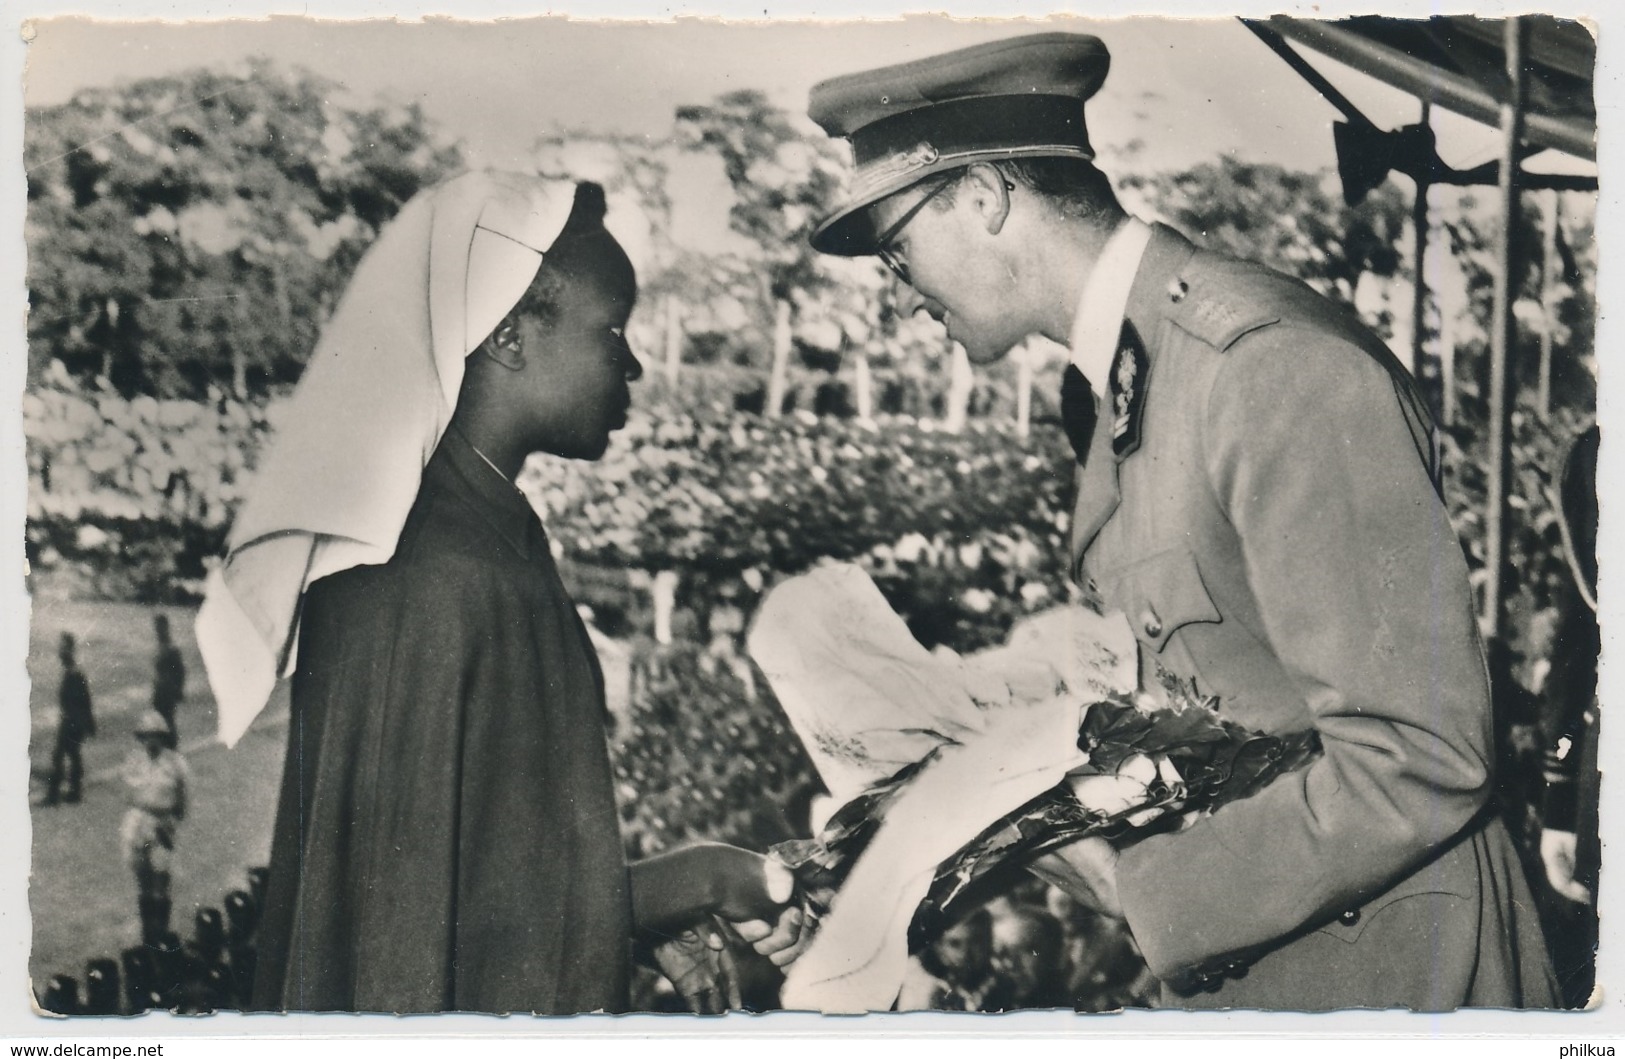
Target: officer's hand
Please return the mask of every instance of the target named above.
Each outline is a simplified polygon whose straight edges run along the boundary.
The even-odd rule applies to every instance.
[[[1039,878],[1060,888],[1084,905],[1098,912],[1118,918],[1124,915],[1119,897],[1116,877],[1118,853],[1106,840],[1095,836],[1078,840],[1038,859],[1029,866],[1029,871]]]
[[[733,930],[758,953],[767,957],[776,967],[786,967],[801,955],[811,942],[814,933],[812,917],[801,907],[792,906],[783,908],[775,919],[770,921],[757,919],[731,923]]]
[[[1589,904],[1592,898],[1590,890],[1575,879],[1576,865],[1577,836],[1574,832],[1544,829],[1540,838],[1540,853],[1548,881],[1556,893],[1575,903]]]

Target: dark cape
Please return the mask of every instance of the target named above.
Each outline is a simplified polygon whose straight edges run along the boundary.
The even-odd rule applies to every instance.
[[[631,906],[604,726],[603,680],[594,650],[558,573],[540,523],[521,495],[453,431],[435,451],[391,562],[346,570],[313,583],[303,604],[287,755],[274,837],[253,1004],[260,1010],[575,1012],[625,1009],[630,975]]]

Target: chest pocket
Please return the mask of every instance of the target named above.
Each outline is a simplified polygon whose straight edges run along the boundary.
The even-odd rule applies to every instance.
[[[1194,555],[1184,548],[1172,548],[1109,572],[1098,579],[1106,603],[1123,611],[1137,638],[1161,653],[1176,630],[1193,623],[1220,623],[1222,618],[1204,586]]]

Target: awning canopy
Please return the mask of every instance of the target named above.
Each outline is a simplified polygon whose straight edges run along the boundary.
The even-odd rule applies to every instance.
[[[1493,126],[1500,122],[1499,109],[1510,91],[1503,40],[1504,20],[1465,16],[1439,16],[1420,21],[1373,16],[1327,21],[1278,16],[1256,23],[1402,90],[1444,108]],[[1593,87],[1597,45],[1590,31],[1579,22],[1542,15],[1523,16],[1529,30],[1525,65],[1524,141],[1533,147],[1554,149],[1595,161],[1596,113]]]

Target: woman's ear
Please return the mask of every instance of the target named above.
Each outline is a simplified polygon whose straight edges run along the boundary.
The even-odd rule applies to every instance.
[[[482,342],[479,348],[494,361],[513,371],[523,370],[526,365],[523,337],[514,321],[506,318],[489,337]]]
[[[976,211],[988,234],[995,235],[1000,232],[1009,215],[1011,204],[1009,193],[1012,188],[998,169],[986,163],[977,163],[968,167],[962,181],[960,193]]]

